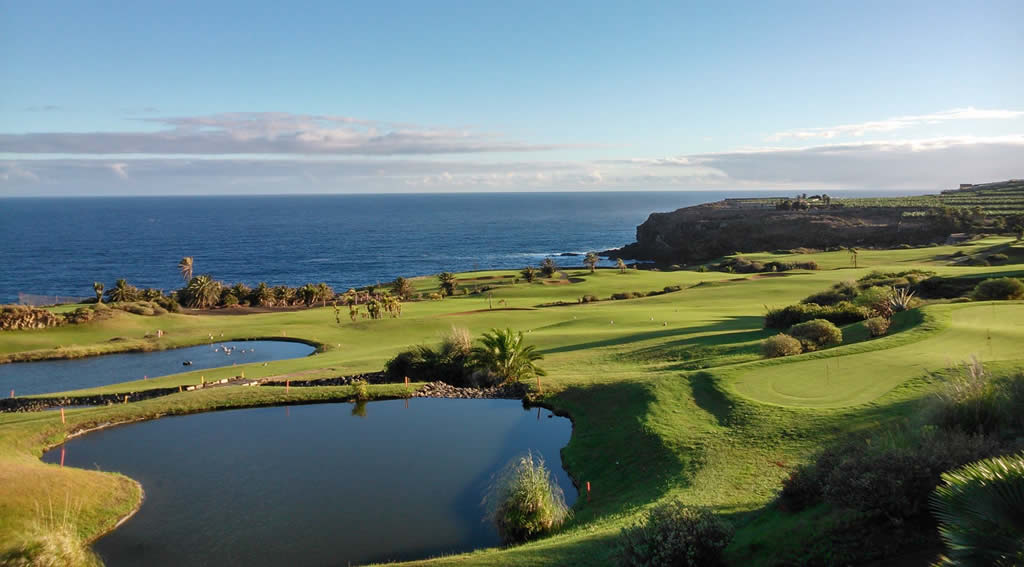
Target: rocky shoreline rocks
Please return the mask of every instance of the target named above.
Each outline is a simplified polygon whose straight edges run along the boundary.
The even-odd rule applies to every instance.
[[[522,384],[516,383],[497,386],[489,388],[461,388],[439,381],[426,384],[414,392],[410,397],[427,398],[478,399],[522,399],[526,393],[526,389]]]

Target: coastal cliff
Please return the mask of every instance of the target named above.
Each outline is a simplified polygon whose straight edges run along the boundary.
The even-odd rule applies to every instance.
[[[769,201],[727,200],[684,208],[668,213],[654,213],[637,228],[636,242],[620,249],[607,251],[605,255],[627,259],[652,261],[662,264],[685,264],[705,260],[740,251],[759,251],[805,247],[823,248],[842,246],[893,246],[899,244],[921,244],[944,241],[950,232],[950,223],[928,213],[928,207],[845,207],[838,205],[811,207],[805,210],[779,210]]]

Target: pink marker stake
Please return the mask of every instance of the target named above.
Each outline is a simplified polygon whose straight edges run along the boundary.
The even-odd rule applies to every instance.
[[[15,392],[13,388],[10,392],[10,398],[14,398],[15,396]]]
[[[64,465],[66,448],[62,445],[61,450],[60,466],[63,467]]]
[[[62,424],[66,424],[64,408],[62,407],[61,406],[60,411]]]
[[[289,393],[290,389],[290,380],[286,380],[286,394]]]
[[[587,499],[588,503],[590,501],[591,489],[591,484],[588,480],[586,483]]]

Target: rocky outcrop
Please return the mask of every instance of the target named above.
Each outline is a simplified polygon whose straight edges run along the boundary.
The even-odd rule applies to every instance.
[[[742,251],[765,251],[806,247],[820,248],[835,247],[881,247],[902,244],[924,244],[944,241],[950,229],[925,213],[927,209],[919,207],[849,207],[833,206],[813,207],[808,210],[778,210],[774,208],[727,200],[680,209],[669,213],[654,213],[637,228],[637,241],[618,250],[605,251],[606,256],[684,265]]]

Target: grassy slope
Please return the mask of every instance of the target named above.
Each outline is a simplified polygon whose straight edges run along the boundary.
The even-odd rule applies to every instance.
[[[839,281],[853,279],[874,269],[902,270],[918,265],[946,274],[972,275],[1020,270],[1020,266],[978,268],[948,267],[947,258],[961,246],[860,253],[859,267],[754,279],[720,273],[664,272],[566,271],[577,282],[500,285],[491,292],[494,304],[527,310],[487,311],[487,297],[471,296],[407,304],[400,320],[336,322],[332,308],[262,315],[141,317],[118,312],[112,319],[77,327],[3,334],[0,355],[62,346],[71,353],[136,345],[144,333],[163,328],[166,338],[151,347],[162,348],[208,342],[209,332],[229,338],[297,336],[324,344],[327,351],[302,359],[180,374],[139,383],[111,385],[94,391],[122,391],[215,379],[243,371],[251,378],[320,369],[323,376],[378,369],[386,359],[409,344],[432,342],[453,324],[477,333],[498,325],[523,329],[545,354],[547,402],[572,414],[576,427],[562,460],[576,480],[592,482],[593,498],[577,503],[574,520],[560,535],[510,550],[488,550],[428,562],[483,565],[600,564],[611,561],[611,540],[640,508],[670,494],[729,514],[741,526],[730,554],[737,564],[765,563],[790,551],[764,524],[778,513],[765,508],[792,466],[842,432],[898,418],[931,387],[919,363],[938,367],[976,353],[985,358],[1013,359],[1013,342],[1024,339],[1023,304],[931,306],[921,322],[909,320],[889,337],[867,341],[858,324],[844,330],[851,344],[783,361],[757,362],[757,342],[770,333],[760,329],[764,304],[785,305]],[[58,442],[73,425],[62,427],[56,412],[0,415],[0,482],[6,497],[0,500],[0,542],[13,542],[34,520],[36,507],[49,499],[62,502],[70,493],[81,507],[80,530],[87,537],[100,533],[138,502],[138,485],[124,477],[45,465],[36,460],[43,447]],[[68,412],[70,423],[81,424],[151,417],[165,413],[283,402],[281,388],[221,388],[113,407]],[[659,290],[668,285],[683,285],[683,291],[642,299],[542,308],[537,305],[593,294],[603,298],[614,292]],[[346,397],[347,388],[291,390],[291,400]],[[466,274],[464,280],[479,284],[510,281],[513,271]],[[848,254],[840,252],[813,255],[823,267],[849,266]],[[371,388],[374,395],[399,394],[394,385]],[[828,389],[820,386],[823,366],[830,365]],[[417,288],[429,290],[432,278],[414,279]],[[1005,245],[1004,238],[970,246]]]

